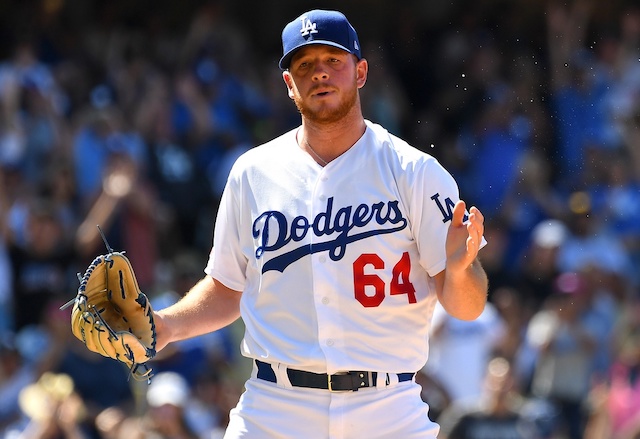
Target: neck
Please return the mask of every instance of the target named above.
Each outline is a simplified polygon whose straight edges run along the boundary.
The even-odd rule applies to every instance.
[[[312,156],[319,155],[322,161],[329,162],[341,155],[353,146],[362,136],[366,129],[366,125],[361,115],[357,118],[346,118],[338,122],[327,124],[318,123],[303,118],[302,124],[302,128],[298,135],[298,140],[300,145],[304,145],[308,142],[313,151],[309,151]]]

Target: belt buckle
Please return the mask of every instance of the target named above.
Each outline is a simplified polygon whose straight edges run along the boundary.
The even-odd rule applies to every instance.
[[[333,374],[327,374],[328,390],[333,393],[344,392],[350,392],[353,390],[351,389],[337,390],[333,389],[332,384],[332,376],[335,375],[349,375],[349,373],[347,372],[339,372],[332,375]]]
[[[353,371],[348,372],[339,372],[333,375],[327,374],[328,380],[328,390],[331,392],[346,392],[357,391],[361,388],[368,387],[375,387],[375,383],[373,379],[373,372]],[[349,389],[339,390],[333,389],[331,378],[334,375],[346,375],[356,377],[360,384],[360,385]]]

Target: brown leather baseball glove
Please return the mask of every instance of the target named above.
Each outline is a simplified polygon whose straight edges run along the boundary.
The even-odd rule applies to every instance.
[[[147,297],[139,288],[134,271],[128,258],[121,252],[115,252],[107,245],[109,253],[96,257],[87,269],[80,281],[71,316],[71,325],[73,334],[84,343],[89,350],[114,359],[125,364],[135,379],[143,380],[151,378],[151,370],[145,363],[156,355],[156,334],[152,309]]]

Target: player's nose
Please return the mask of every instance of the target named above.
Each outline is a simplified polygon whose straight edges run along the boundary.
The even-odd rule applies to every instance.
[[[320,63],[315,63],[313,68],[313,72],[312,77],[314,80],[327,79],[329,78],[328,70],[324,64]]]

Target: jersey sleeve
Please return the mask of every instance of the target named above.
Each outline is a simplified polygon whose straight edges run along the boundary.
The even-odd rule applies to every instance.
[[[446,265],[446,251],[445,246],[447,233],[452,217],[453,207],[460,198],[457,184],[449,172],[435,159],[431,157],[417,164],[413,170],[408,173],[410,192],[410,218],[412,226],[412,230],[420,255],[420,263],[430,276],[434,276],[443,270]]]
[[[217,214],[214,230],[213,244],[205,271],[208,275],[216,279],[229,288],[239,291],[244,289],[246,278],[247,257],[243,254],[241,239],[239,234],[241,217],[239,198],[241,187],[240,179],[235,169],[232,169],[221,198]]]

